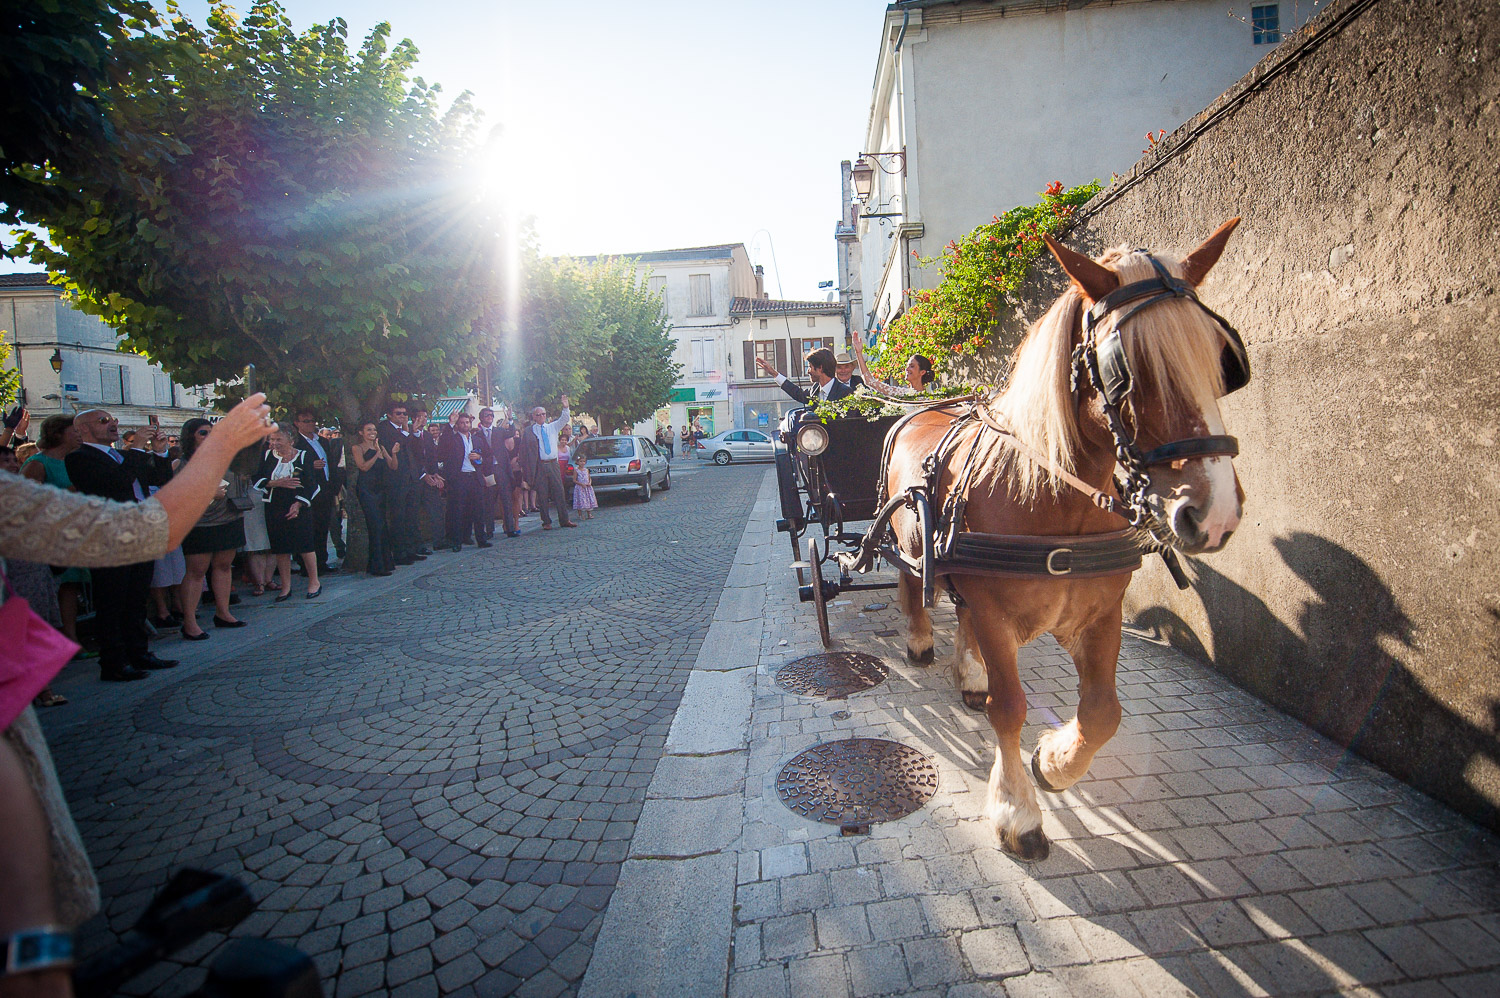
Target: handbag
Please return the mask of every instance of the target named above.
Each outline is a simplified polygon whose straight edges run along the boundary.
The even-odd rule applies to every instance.
[[[247,512],[253,509],[255,505],[255,499],[248,497],[230,497],[228,501],[233,509],[242,512]]]
[[[0,730],[7,728],[73,657],[80,647],[40,617],[16,591],[5,573],[0,572],[8,596],[0,609]]]

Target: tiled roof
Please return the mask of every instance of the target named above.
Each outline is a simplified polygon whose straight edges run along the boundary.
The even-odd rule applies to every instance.
[[[733,243],[632,253],[610,253],[578,258],[590,262],[599,259],[634,259],[646,262],[663,262],[708,259],[731,259],[734,250],[743,246],[743,243]]]
[[[731,304],[730,315],[801,313],[814,312],[825,314],[842,313],[842,305],[838,302],[801,301],[770,299],[758,299],[742,297],[735,297]]]
[[[49,276],[48,272],[22,272],[16,273],[0,274],[0,287],[50,287],[48,280]]]

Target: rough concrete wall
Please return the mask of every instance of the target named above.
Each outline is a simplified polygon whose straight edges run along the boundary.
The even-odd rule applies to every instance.
[[[1225,552],[1195,562],[1196,590],[1180,594],[1154,558],[1129,589],[1126,613],[1140,625],[1201,656],[1239,684],[1301,718],[1417,787],[1500,829],[1500,425],[1500,326],[1496,250],[1500,227],[1500,32],[1494,1],[1341,0],[1095,202],[1069,241],[1094,253],[1118,242],[1187,251],[1228,216],[1245,219],[1203,292],[1206,302],[1236,323],[1250,346],[1252,385],[1224,402],[1226,421],[1243,446],[1236,467],[1248,494],[1245,521]],[[1057,278],[1038,277],[1039,300],[1050,300]]]

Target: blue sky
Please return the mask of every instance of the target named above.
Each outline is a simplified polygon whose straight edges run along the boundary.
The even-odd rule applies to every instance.
[[[448,97],[469,89],[489,121],[502,124],[515,157],[496,166],[518,206],[533,216],[544,251],[559,253],[631,252],[723,242],[744,242],[767,271],[769,291],[776,293],[773,245],[784,297],[822,299],[816,283],[836,277],[833,228],[839,212],[839,161],[857,156],[867,117],[884,3],[879,0],[766,0],[751,4],[650,0],[633,4],[584,0],[563,4],[465,0],[282,0],[298,29],[342,15],[354,44],[377,22],[390,21],[395,39],[410,37],[422,52],[416,73],[442,85]],[[201,24],[209,7],[205,0],[183,0],[182,10]]]

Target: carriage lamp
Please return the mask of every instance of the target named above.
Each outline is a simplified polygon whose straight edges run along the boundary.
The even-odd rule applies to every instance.
[[[63,358],[59,348],[54,350],[54,352],[49,359],[49,363],[55,373],[60,374],[63,366]]]
[[[796,440],[798,450],[804,454],[815,456],[824,452],[829,444],[829,438],[826,428],[820,423],[813,422],[805,424],[797,431]]]

